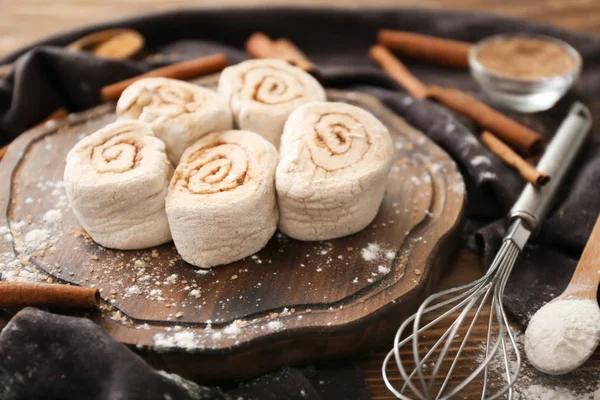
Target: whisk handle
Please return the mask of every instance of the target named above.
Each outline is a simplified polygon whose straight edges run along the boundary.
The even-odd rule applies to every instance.
[[[538,164],[537,169],[548,174],[551,178],[550,182],[541,187],[536,187],[531,184],[527,184],[510,212],[510,219],[521,218],[527,226],[534,234],[538,232],[542,221],[549,210],[556,193],[566,173],[583,144],[591,125],[591,114],[587,107],[577,101],[571,108],[567,116],[563,121]]]

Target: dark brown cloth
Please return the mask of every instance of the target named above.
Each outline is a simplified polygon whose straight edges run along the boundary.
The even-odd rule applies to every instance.
[[[0,399],[5,400],[224,400],[328,400],[332,399],[365,400],[369,397],[360,369],[355,365],[308,367],[302,369],[286,367],[256,379],[228,388],[222,388],[201,386],[174,374],[152,369],[145,361],[122,344],[116,342],[97,325],[86,319],[52,314],[31,308],[27,308],[16,314],[0,333]]]
[[[370,62],[367,49],[376,42],[376,31],[382,28],[406,30],[473,42],[495,33],[523,31],[547,34],[563,39],[579,50],[583,57],[584,69],[576,88],[550,111],[530,115],[508,114],[541,133],[546,139],[550,139],[573,101],[581,100],[589,106],[593,115],[600,115],[600,39],[523,21],[479,14],[409,9],[348,10],[276,8],[188,10],[140,17],[91,27],[59,35],[11,55],[0,62],[16,61],[14,73],[0,81],[0,141],[6,143],[59,107],[64,105],[74,112],[99,104],[98,91],[102,86],[147,70],[152,66],[141,62],[121,62],[98,59],[86,54],[73,54],[54,46],[64,45],[89,32],[114,27],[125,27],[138,30],[145,36],[150,50],[161,53],[172,59],[185,59],[225,50],[233,64],[244,59],[243,44],[251,33],[260,30],[273,37],[287,37],[300,46],[321,69],[328,87],[362,90],[374,94],[393,110],[427,135],[448,152],[458,164],[467,184],[468,198],[467,221],[465,225],[465,244],[484,254],[487,262],[493,257],[505,228],[504,217],[518,196],[524,184],[521,178],[475,139],[477,132],[472,125],[432,102],[413,99]],[[545,222],[540,234],[519,258],[507,287],[504,300],[506,306],[524,326],[530,317],[542,304],[562,291],[567,284],[600,209],[600,155],[598,138],[595,134],[589,140],[562,188],[553,210]],[[451,70],[406,59],[409,68],[427,84],[445,85],[473,91],[484,99],[467,71]],[[472,163],[476,156],[486,156],[491,163]]]

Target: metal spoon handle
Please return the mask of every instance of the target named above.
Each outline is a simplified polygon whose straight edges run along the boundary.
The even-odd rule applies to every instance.
[[[552,180],[542,187],[537,188],[531,184],[527,184],[510,212],[510,219],[520,218],[524,221],[529,229],[535,233],[539,230],[542,221],[549,210],[552,201],[566,173],[583,144],[591,125],[591,114],[587,107],[577,101],[571,108],[537,166],[537,170],[549,174]]]

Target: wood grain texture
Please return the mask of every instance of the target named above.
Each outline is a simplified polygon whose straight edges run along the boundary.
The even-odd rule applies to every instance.
[[[454,246],[465,199],[464,182],[454,162],[440,149],[369,95],[329,90],[328,100],[348,102],[370,111],[389,128],[395,145],[395,163],[389,177],[386,195],[374,222],[357,234],[325,242],[300,242],[278,232],[265,248],[252,257],[202,273],[181,260],[172,243],[142,251],[118,251],[99,247],[80,229],[72,211],[61,198],[65,156],[77,141],[114,120],[114,102],[27,133],[13,142],[3,162],[1,190],[7,210],[7,222],[15,239],[12,244],[18,259],[27,259],[59,282],[99,288],[103,299],[116,308],[94,318],[117,340],[138,347],[178,351],[162,356],[164,360],[187,358],[185,364],[194,374],[194,379],[213,380],[251,377],[284,364],[360,354],[391,338],[397,323],[415,310],[437,281]],[[44,235],[45,245],[36,245],[33,235]],[[180,354],[182,349],[193,351],[196,355]],[[204,80],[206,87],[217,80],[209,78]],[[60,220],[48,221],[58,213],[62,214]],[[373,259],[363,255],[366,250]]]
[[[569,284],[561,296],[562,297],[581,297],[596,300],[597,296],[598,286],[600,282],[600,215],[596,221],[594,227],[585,247],[575,271]]]
[[[0,1],[3,16],[0,20],[0,54],[4,54],[57,32],[115,18],[144,12],[186,7],[196,7],[211,6],[215,2],[207,0],[175,0],[168,2],[157,0],[133,0],[125,2],[121,0],[54,0],[51,7],[47,7],[47,1],[38,0]],[[514,0],[373,0],[276,0],[222,0],[218,3],[223,6],[290,5],[301,5],[357,7],[366,5],[370,7],[383,6],[422,7],[437,9],[441,8],[494,13],[507,16],[529,19],[584,33],[600,34],[600,3],[596,0],[532,0],[528,1]],[[463,248],[454,259],[439,285],[439,289],[463,284],[481,276],[483,270],[480,258]],[[581,388],[583,382],[596,382],[600,364],[600,350],[582,368],[582,373],[553,379],[536,374],[531,366],[525,365],[525,373],[535,376],[534,382],[554,386],[558,385],[574,389]],[[368,354],[361,363],[373,400],[390,400],[394,398],[384,385],[381,376],[381,364],[387,350]],[[168,365],[156,353],[145,353],[146,359],[159,368],[168,370]],[[0,328],[4,326],[11,314],[3,312],[0,316]],[[380,343],[382,350],[391,347],[391,341]],[[476,358],[471,354],[465,357],[466,361]],[[107,324],[118,324],[111,320],[107,320]]]
[[[5,54],[44,37],[65,30],[141,13],[188,7],[200,8],[214,6],[216,2],[209,0],[174,0],[167,2],[159,0],[55,0],[48,6],[47,0],[0,0],[2,15],[0,19],[0,54]],[[503,15],[550,23],[572,30],[593,33],[600,33],[600,26],[597,22],[600,16],[600,2],[593,0],[531,0],[527,1],[509,0],[371,0],[284,0],[220,0],[217,4],[221,7],[248,6],[293,6],[300,5],[329,7],[333,6],[346,7],[368,6],[373,7],[422,7],[436,9],[441,8],[495,13]]]

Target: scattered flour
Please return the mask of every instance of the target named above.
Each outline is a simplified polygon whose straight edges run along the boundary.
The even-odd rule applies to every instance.
[[[529,363],[526,357],[522,357],[522,362],[519,377],[513,387],[513,400],[600,400],[600,384],[595,371],[577,370],[569,375],[569,379],[560,379],[555,376],[540,373]],[[505,373],[505,364],[500,350],[489,364],[492,379],[497,378],[501,380]],[[525,337],[522,333],[513,331],[519,351],[523,352]],[[477,362],[481,362],[485,357],[485,347],[483,344]],[[512,371],[516,366],[514,354],[510,353]]]
[[[61,221],[62,217],[62,215],[61,211],[57,209],[53,209],[48,211],[44,214],[43,219],[46,223],[53,223]]]
[[[369,262],[386,259],[390,260],[394,259],[396,255],[396,251],[391,250],[382,248],[381,244],[373,243],[369,243],[365,248],[361,249],[361,255],[364,260]]]
[[[488,157],[481,155],[475,157],[471,160],[471,164],[474,166],[477,166],[482,164],[491,165],[491,161]]]
[[[281,321],[276,320],[272,320],[267,323],[267,328],[272,331],[276,331],[282,329],[284,325],[283,324]]]
[[[24,237],[24,239],[26,246],[32,249],[40,249],[48,245],[46,242],[50,236],[50,231],[43,229],[35,229],[28,232]]]
[[[497,177],[495,173],[488,171],[483,171],[480,175],[480,181],[496,179]]]
[[[542,307],[532,318],[525,334],[525,350],[530,362],[537,368],[546,373],[555,374],[572,370],[580,365],[594,352],[600,339],[600,311],[596,300],[566,299],[553,301]]]
[[[384,265],[379,265],[378,268],[378,272],[381,274],[387,274],[389,273],[391,269],[388,267],[382,266]]]
[[[195,341],[195,333],[188,331],[182,331],[172,334],[163,334],[161,333],[157,334],[153,337],[154,345],[160,348],[173,348],[173,347],[186,349],[191,350],[196,348]]]
[[[226,326],[223,330],[224,333],[228,335],[235,336],[240,333],[241,329],[239,329],[245,325],[244,321],[238,320],[234,320],[230,325]]]

